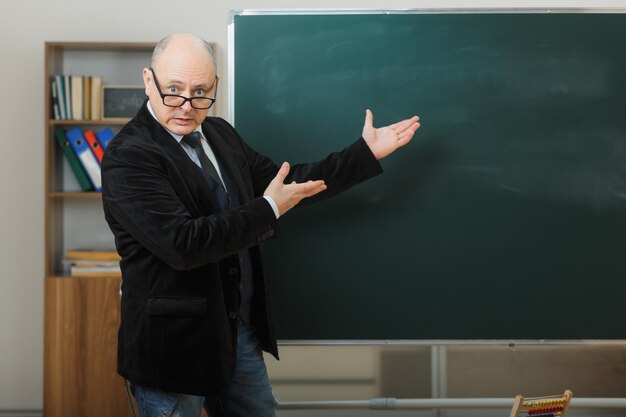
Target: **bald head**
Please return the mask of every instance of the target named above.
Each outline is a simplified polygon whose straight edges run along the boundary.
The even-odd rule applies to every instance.
[[[199,37],[188,33],[178,33],[169,36],[160,41],[155,48],[151,62],[151,68],[143,68],[143,76],[145,91],[154,115],[161,125],[171,132],[177,135],[184,135],[190,133],[200,125],[207,116],[210,105],[206,99],[215,101],[217,93],[217,86],[219,78],[216,73],[215,60],[211,46]],[[173,102],[170,96],[180,96],[180,100]],[[195,101],[195,108],[192,101],[196,97],[205,101]],[[166,95],[170,98],[166,105]],[[203,103],[209,107],[204,107],[199,103]]]
[[[202,58],[198,55],[205,55],[205,58],[208,58],[213,68],[213,72],[217,73],[216,63],[214,50],[210,44],[200,37],[194,34],[188,33],[174,33],[160,40],[155,47],[151,59],[151,67],[156,69],[163,58],[173,55],[183,55],[187,56],[192,53],[197,58]]]

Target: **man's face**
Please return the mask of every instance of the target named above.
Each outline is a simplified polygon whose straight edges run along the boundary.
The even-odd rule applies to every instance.
[[[152,70],[145,68],[143,72],[143,76],[146,92],[149,98],[151,106],[160,124],[173,133],[183,135],[190,133],[198,127],[208,114],[208,109],[196,109],[192,107],[190,101],[186,101],[181,107],[170,107],[165,105],[159,93],[159,86],[162,94],[180,95],[187,98],[198,97],[214,97],[216,86],[216,76],[210,58],[205,54],[191,53],[185,50],[171,51],[169,47]]]

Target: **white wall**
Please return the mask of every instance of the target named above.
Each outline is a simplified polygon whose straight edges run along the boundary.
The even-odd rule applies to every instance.
[[[0,131],[0,278],[0,411],[11,409],[41,409],[43,400],[42,386],[43,376],[44,182],[43,116],[44,84],[43,67],[44,41],[155,41],[174,31],[190,31],[218,44],[218,58],[223,83],[217,109],[219,114],[225,114],[228,107],[226,94],[228,81],[226,69],[227,33],[227,16],[230,9],[289,8],[391,8],[548,7],[611,7],[626,8],[626,0],[525,0],[450,0],[446,1],[370,0],[247,0],[182,0],[175,2],[168,0],[137,1],[117,0],[98,1],[88,0],[50,0],[28,1],[2,0],[0,15],[0,78],[1,82]]]

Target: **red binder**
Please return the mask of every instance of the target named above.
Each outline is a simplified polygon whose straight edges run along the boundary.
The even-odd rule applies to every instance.
[[[84,132],[84,136],[88,143],[91,150],[94,154],[99,164],[101,164],[104,151],[95,134],[93,130],[88,130]]]

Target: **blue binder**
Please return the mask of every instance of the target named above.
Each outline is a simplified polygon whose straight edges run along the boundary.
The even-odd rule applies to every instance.
[[[96,136],[102,147],[104,150],[107,147],[109,142],[113,139],[115,135],[111,129],[111,128],[107,127],[101,131],[96,133]]]
[[[96,158],[90,148],[79,127],[76,127],[71,129],[67,130],[66,135],[76,155],[91,181],[96,191],[101,191],[101,171],[100,166]]]

